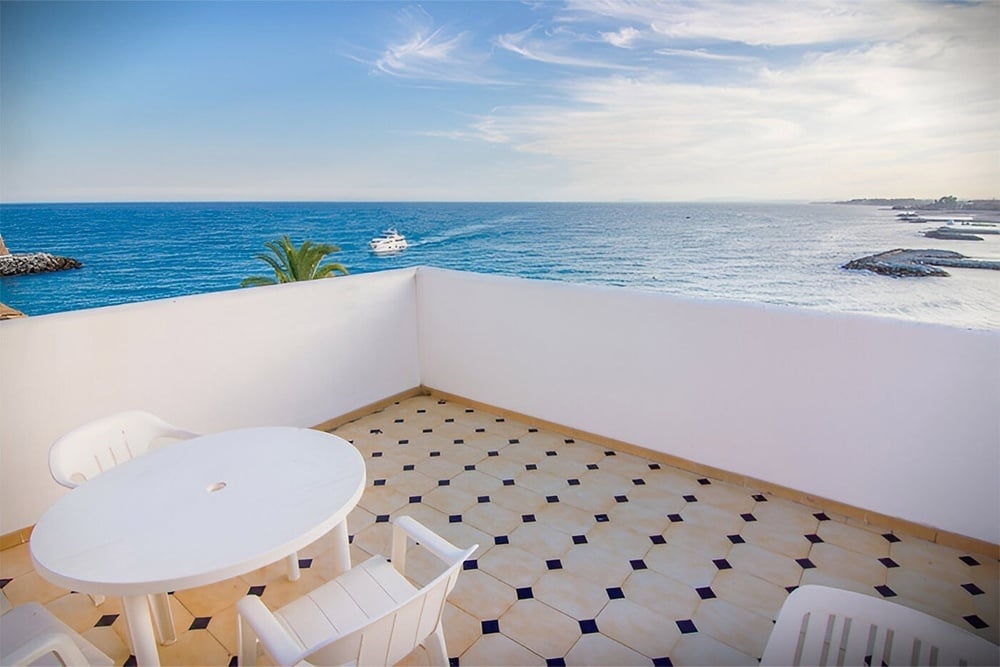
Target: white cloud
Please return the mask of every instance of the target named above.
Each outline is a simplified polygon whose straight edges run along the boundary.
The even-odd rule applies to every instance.
[[[530,60],[547,64],[600,69],[636,69],[633,67],[595,58],[575,56],[569,53],[575,45],[583,41],[580,37],[565,32],[545,34],[542,38],[535,37],[538,28],[530,28],[520,32],[503,34],[496,37],[495,42],[497,46]]]
[[[626,26],[615,32],[604,32],[600,33],[602,39],[612,45],[621,48],[628,48],[641,36],[642,32],[634,27]]]
[[[500,82],[481,73],[486,56],[474,54],[470,47],[471,33],[464,31],[451,33],[443,27],[436,27],[431,16],[420,7],[403,9],[398,16],[406,34],[401,39],[386,46],[383,52],[373,63],[377,71],[400,78],[448,82],[485,83],[495,84]]]

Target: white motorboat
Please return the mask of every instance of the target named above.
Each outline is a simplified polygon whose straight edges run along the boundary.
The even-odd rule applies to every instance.
[[[407,242],[404,236],[398,233],[393,227],[384,231],[380,236],[375,238],[370,241],[369,246],[374,253],[380,254],[396,252],[407,248]]]

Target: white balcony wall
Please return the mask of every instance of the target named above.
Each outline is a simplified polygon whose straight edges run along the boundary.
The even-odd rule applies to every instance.
[[[253,425],[314,425],[419,385],[414,269],[225,292],[5,321],[0,328],[0,535],[31,525],[66,490],[53,483],[47,467],[47,449],[58,436],[91,418],[128,409],[146,409],[178,425],[202,432]]]
[[[422,380],[429,387],[867,509],[996,543],[1000,540],[1000,335],[862,316],[838,315],[753,304],[696,301],[630,290],[533,281],[421,268],[417,274]]]

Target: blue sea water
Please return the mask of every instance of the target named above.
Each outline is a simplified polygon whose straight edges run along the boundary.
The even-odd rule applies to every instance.
[[[0,233],[12,252],[48,252],[80,259],[83,269],[46,274],[0,278],[0,301],[31,316],[236,288],[245,276],[268,273],[268,267],[256,257],[265,242],[287,234],[297,243],[307,239],[337,244],[342,250],[332,257],[355,274],[416,265],[422,265],[542,279],[629,287],[704,299],[723,299],[805,307],[830,312],[855,312],[978,329],[1000,329],[1000,271],[949,269],[950,278],[896,279],[839,268],[853,258],[898,247],[952,249],[974,257],[1000,259],[1000,235],[975,243],[924,239],[918,232],[941,223],[916,224],[897,221],[896,212],[872,207],[822,204],[468,203],[139,203],[135,204],[10,204],[0,206]],[[406,235],[411,247],[390,257],[371,254],[366,243],[390,225]]]

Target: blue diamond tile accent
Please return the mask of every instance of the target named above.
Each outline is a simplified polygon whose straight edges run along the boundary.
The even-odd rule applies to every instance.
[[[813,569],[817,567],[810,559],[806,558],[799,558],[794,560],[804,569]]]
[[[878,559],[880,563],[884,565],[887,568],[895,568],[900,566],[892,559],[887,557],[883,557]]]
[[[637,478],[632,480],[633,485],[640,486],[645,485],[646,483],[644,479],[641,478]]]
[[[684,520],[681,515],[676,513],[671,513],[673,514],[668,514],[667,518],[672,522],[675,523],[679,522],[683,522]]]
[[[410,496],[409,499],[409,503],[418,503],[422,502],[422,496],[416,495],[418,496]]]
[[[649,538],[653,544],[665,544],[666,542],[665,538],[661,535],[650,535]]]
[[[727,561],[729,560],[722,558],[724,559],[714,559],[713,564],[720,570],[731,569],[732,565]]]
[[[745,543],[745,539],[741,535],[737,534],[731,534],[726,536],[732,544],[741,544]]]
[[[406,464],[402,467],[404,471],[412,471],[416,468],[414,464]]]
[[[974,583],[967,583],[962,585],[963,590],[964,589],[972,595],[981,595],[986,593],[981,589]]]
[[[516,588],[517,600],[529,599],[533,598],[533,592],[531,587]]]
[[[313,560],[312,558],[300,558],[298,562],[300,569],[307,569],[311,568]]]
[[[387,483],[385,479],[377,479],[373,481],[373,486],[383,486]]]
[[[623,495],[618,495],[614,496],[615,501],[619,503],[624,503],[629,502],[627,496]]]
[[[585,620],[580,620],[579,622],[581,633],[586,634],[590,634],[599,632],[597,625],[596,620],[592,619]]]
[[[960,557],[960,560],[967,565],[972,566],[977,566],[981,563],[972,556],[965,555]]]
[[[376,519],[376,523],[385,523],[389,522],[390,516],[387,514],[383,514],[381,515],[377,515]]]
[[[570,486],[576,486],[580,485],[580,480],[578,479],[572,478],[574,479],[568,479],[567,482]]]
[[[881,536],[890,543],[896,543],[901,541],[900,538],[891,533],[886,533]]]
[[[756,522],[757,520],[755,516],[751,513],[744,513],[739,516],[746,522]]]
[[[874,587],[877,592],[884,597],[895,597],[897,594],[889,586],[885,585],[880,585]]]
[[[449,523],[461,523],[462,521],[462,515],[460,514],[456,514],[454,515],[450,515],[449,518]]]
[[[711,599],[717,597],[713,590],[708,586],[704,587],[700,587],[695,589],[701,599]]]
[[[515,480],[513,479],[504,479],[502,482],[504,486],[511,486],[515,485]]]
[[[661,468],[660,464],[656,463],[651,463],[649,464],[648,465],[649,469],[653,470],[657,470],[661,469]]]
[[[574,544],[587,544],[589,539],[584,535],[574,535],[572,538]]]
[[[499,627],[499,623],[497,619],[491,620],[482,620],[481,625],[482,633],[483,635],[499,633],[500,631]]]
[[[112,625],[116,621],[119,616],[118,614],[109,614],[105,615],[102,615],[99,619],[95,624],[94,627],[107,627]]]
[[[525,465],[525,469],[529,471],[537,470],[538,469],[537,464],[531,463]]]
[[[588,470],[597,470],[599,469],[599,465],[594,463],[591,463],[586,466]]]
[[[487,503],[491,502],[490,496],[487,495],[477,496],[477,502],[480,503]]]
[[[260,597],[263,593],[265,589],[265,585],[259,585],[257,586],[251,586],[248,590],[247,595],[254,595]]]
[[[633,570],[642,570],[647,569],[647,565],[645,563],[643,559],[634,559],[629,561],[630,565]]]
[[[623,590],[619,587],[615,587],[611,588],[607,588],[606,591],[608,598],[612,600],[617,599],[621,599],[625,597]]]
[[[659,657],[657,658],[653,658],[653,663],[654,667],[673,667],[673,663],[669,657]]]
[[[963,620],[969,623],[973,628],[977,629],[983,629],[989,627],[987,623],[977,615],[971,615],[967,616],[963,616]]]
[[[478,561],[475,559],[469,559],[463,562],[463,570],[474,570],[478,569]]]
[[[496,545],[502,545],[509,544],[509,537],[505,535],[497,536],[494,539]]]
[[[546,667],[566,667],[566,663],[564,658],[547,658],[546,661]]]
[[[546,565],[547,569],[552,570],[562,569],[563,567],[560,559],[550,559],[546,561]]]
[[[704,485],[710,485],[711,483],[710,479],[705,478],[701,478],[697,480],[699,484]]]
[[[197,617],[193,619],[193,620],[188,630],[202,630],[207,628],[211,620],[211,617]]]
[[[595,516],[595,520],[600,523],[607,522],[609,521],[609,518],[607,514],[602,513],[600,514],[593,515]]]
[[[804,536],[810,543],[816,544],[824,542],[822,538],[816,534],[808,534]]]
[[[560,502],[558,496],[556,495],[548,495],[550,496],[546,496],[546,501],[549,503],[556,503]]]
[[[525,523],[529,523],[536,522],[536,517],[532,514],[526,514],[522,515],[522,522]]]
[[[693,621],[689,619],[675,621],[676,624],[682,634],[687,634],[694,633],[698,631]]]
[[[813,516],[820,521],[829,521],[830,517],[826,514],[823,512],[817,512],[819,513],[814,513]]]

